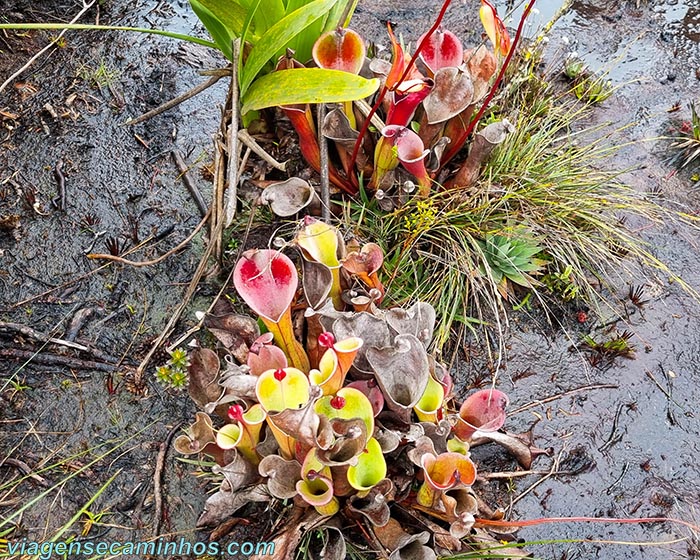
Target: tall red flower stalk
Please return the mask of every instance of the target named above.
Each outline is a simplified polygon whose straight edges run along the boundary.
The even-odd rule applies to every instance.
[[[396,85],[400,84],[409,74],[422,50],[428,43],[432,35],[439,27],[452,0],[445,0],[437,17],[435,22],[418,46],[410,61]],[[357,140],[354,147],[350,161],[349,169],[354,169],[355,163],[364,137],[369,127],[371,119],[381,105],[384,98],[390,89],[385,83],[376,101],[364,122]]]
[[[525,7],[509,51],[503,63],[495,81],[483,103],[480,110],[471,120],[464,132],[444,155],[441,161],[441,167],[447,163],[456,155],[472,133],[476,125],[487,109],[489,104],[495,95],[515,52],[524,27],[524,24],[536,0],[531,0]]]

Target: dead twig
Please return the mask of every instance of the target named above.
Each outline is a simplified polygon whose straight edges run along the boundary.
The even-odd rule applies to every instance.
[[[354,106],[358,108],[362,114],[366,117],[368,117],[372,111],[372,107],[364,100],[357,100],[353,102]],[[381,118],[375,113],[373,113],[371,119],[371,124],[378,130],[382,130],[385,126],[385,124]]]
[[[75,342],[80,331],[89,319],[95,314],[102,313],[98,308],[90,307],[85,307],[78,310],[73,316],[64,334],[64,339],[71,342]]]
[[[232,56],[231,77],[230,97],[231,117],[228,132],[227,146],[228,158],[228,189],[224,213],[224,227],[228,227],[232,222],[235,216],[237,201],[237,189],[239,177],[238,172],[239,146],[238,138],[239,118],[239,101],[238,78],[237,72],[240,53],[240,39],[234,39],[232,46],[233,58]]]
[[[0,86],[0,93],[11,83],[31,66],[34,62],[60,41],[68,29],[63,29],[52,41],[33,56],[19,69],[4,81]],[[97,0],[92,0],[91,2],[87,3],[83,0],[83,6],[76,16],[69,22],[69,26],[75,23],[96,3]]]
[[[156,461],[154,476],[154,505],[155,509],[154,516],[154,523],[152,537],[155,538],[159,535],[162,521],[163,507],[163,492],[162,488],[163,474],[167,452],[174,435],[178,432],[184,422],[179,422],[170,430],[165,439],[160,445]]]
[[[528,494],[545,481],[549,478],[557,474],[561,459],[566,448],[563,448],[554,460],[550,469],[544,476],[535,482],[531,485],[514,499],[510,502],[508,509],[512,511],[513,506]]]
[[[72,369],[101,371],[111,373],[121,369],[115,364],[84,360],[77,358],[37,352],[7,348],[0,348],[0,357],[26,361],[42,365],[49,365],[65,367]]]
[[[538,470],[526,470],[522,471],[510,471],[487,473],[479,473],[478,477],[487,480],[496,480],[518,478],[532,475],[567,476],[574,476],[581,473],[578,471],[555,471],[557,472]]]
[[[645,369],[645,373],[650,379],[664,395],[667,399],[668,405],[667,415],[670,421],[675,425],[676,421],[671,409],[670,404],[673,404],[679,408],[687,416],[694,417],[692,413],[690,413],[672,397],[670,382],[668,390],[661,386],[651,371]],[[666,376],[668,381],[668,376],[661,365],[660,366],[661,370]]]
[[[615,389],[619,388],[619,385],[613,384],[595,384],[577,388],[530,403],[522,406],[508,413],[511,415],[519,413],[539,406],[571,395],[590,390],[605,389]]]
[[[286,171],[286,162],[280,163],[269,154],[268,154],[266,150],[259,145],[255,139],[248,133],[247,129],[242,129],[238,131],[238,139],[267,163],[273,167],[281,171]]]
[[[180,152],[174,149],[171,153],[173,160],[180,174],[180,178],[192,197],[202,217],[206,216],[208,211],[208,206],[199,190],[192,180],[189,174],[189,168],[186,164]]]
[[[147,261],[132,261],[116,255],[106,254],[94,254],[94,253],[86,255],[89,259],[103,259],[121,263],[136,267],[142,267],[154,265],[164,261],[169,257],[183,249],[187,245],[188,245],[195,236],[202,228],[206,223],[210,214],[209,209],[204,217],[189,236],[176,246],[158,258]]]
[[[115,364],[119,363],[118,359],[98,349],[91,346],[71,341],[50,336],[50,335],[27,326],[15,323],[0,322],[0,333],[14,334],[19,334],[42,343],[51,343],[69,348],[92,355],[95,358],[104,362]]]
[[[41,486],[44,487],[50,487],[49,483],[42,477],[34,473],[32,468],[26,463],[20,460],[8,457],[0,461],[0,467],[4,466],[16,468],[23,474],[31,479]]]
[[[216,74],[210,78],[210,79],[175,98],[170,100],[156,108],[140,116],[130,120],[125,123],[126,126],[132,126],[143,122],[174,107],[204,91],[218,82],[223,76],[228,75],[228,71],[225,73]]]
[[[320,187],[322,207],[321,209],[322,215],[322,219],[328,223],[330,220],[330,198],[328,150],[328,143],[322,131],[326,113],[326,109],[324,103],[319,103],[317,109],[318,125],[318,141],[320,149]]]
[[[53,173],[57,184],[57,196],[52,200],[52,204],[60,211],[65,211],[66,207],[66,197],[65,176],[63,172],[64,162],[60,157],[54,167]]]
[[[603,452],[607,451],[611,447],[616,444],[622,439],[624,434],[618,431],[618,426],[622,411],[625,406],[630,406],[623,403],[619,403],[613,422],[610,434],[608,438],[598,449],[598,451]]]

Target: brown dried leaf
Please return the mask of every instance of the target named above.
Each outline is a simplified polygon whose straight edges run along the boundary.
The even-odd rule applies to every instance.
[[[256,467],[252,464],[240,453],[235,453],[233,460],[224,466],[214,466],[211,471],[216,474],[220,474],[224,476],[224,481],[222,484],[222,489],[226,489],[226,484],[230,488],[235,491],[244,486],[251,485],[258,477],[258,473]]]
[[[207,444],[212,443],[216,440],[211,419],[206,413],[201,412],[197,412],[195,416],[196,420],[186,431],[186,433],[177,437],[174,443],[174,446],[177,452],[187,455],[198,453],[203,451]]]
[[[456,67],[444,67],[437,71],[434,79],[435,85],[429,95],[424,99],[423,104],[428,119],[428,123],[432,124],[446,121],[462,112],[468,106],[472,103],[474,89],[470,75],[464,69]]]
[[[477,431],[474,437],[470,443],[471,448],[490,441],[499,444],[512,454],[523,469],[530,470],[534,457],[540,454],[546,454],[546,451],[532,446],[513,434],[498,432],[485,432]]]
[[[206,315],[204,322],[205,327],[213,334],[236,359],[240,363],[245,363],[247,359],[248,349],[255,341],[259,335],[259,329],[256,321],[250,317],[232,313],[228,313],[220,316],[212,315]]]
[[[399,523],[395,519],[390,519],[386,525],[374,528],[374,532],[381,544],[390,551],[389,560],[436,560],[437,556],[434,551],[424,545],[430,540],[430,534],[426,531],[412,535],[404,531]]]
[[[420,437],[415,441],[415,445],[408,453],[408,457],[415,466],[422,467],[421,459],[426,454],[430,454],[437,457],[437,455],[434,444],[431,438],[425,435]]]
[[[257,382],[257,377],[250,375],[233,375],[221,381],[221,385],[226,389],[225,398],[232,397],[235,399],[242,399],[257,400],[255,389]]]
[[[276,427],[289,436],[300,442],[302,446],[309,447],[315,446],[320,425],[320,416],[314,411],[314,406],[319,397],[322,396],[322,389],[317,386],[311,386],[309,399],[303,407],[298,409],[288,409],[272,414],[268,414],[268,418]]]
[[[198,348],[193,351],[190,359],[189,374],[189,383],[188,390],[191,397],[197,405],[203,408],[209,403],[218,399],[221,393],[221,387],[217,384],[217,379],[220,367],[220,362],[216,353],[209,349],[203,348]]]
[[[308,551],[308,556],[310,560],[345,560],[347,552],[346,548],[345,539],[340,530],[336,527],[325,525],[315,530],[324,533],[318,538],[323,544],[322,549],[316,550],[311,546]]]
[[[224,490],[223,488],[208,498],[205,504],[203,512],[197,521],[197,527],[213,526],[218,525],[248,503],[255,502],[266,502],[270,500],[269,494],[266,490],[265,485],[257,485],[252,487],[243,489],[239,491]]]
[[[348,510],[352,512],[363,516],[368,519],[373,527],[380,527],[386,525],[389,521],[391,512],[388,504],[391,496],[394,490],[391,480],[385,478],[376,485],[365,495],[354,495],[348,499]]]
[[[331,269],[323,263],[309,260],[302,258],[302,282],[305,296],[310,306],[315,309],[323,304],[329,296],[332,287],[333,277]]]
[[[430,438],[434,446],[435,453],[440,454],[447,451],[447,440],[451,433],[452,429],[450,424],[445,418],[437,424],[429,422],[421,422],[420,424],[423,428],[425,435]]]
[[[365,449],[368,439],[367,428],[364,420],[357,418],[351,419],[334,419],[329,422],[335,437],[335,442],[327,449],[317,449],[317,458],[323,463],[329,466],[338,466],[352,464],[356,463],[355,459]]]

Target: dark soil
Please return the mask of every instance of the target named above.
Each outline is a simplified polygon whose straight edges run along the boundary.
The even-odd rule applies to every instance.
[[[122,472],[89,510],[109,512],[87,537],[111,541],[149,538],[153,529],[153,473],[159,446],[173,426],[193,419],[194,406],[186,395],[162,390],[153,380],[152,368],[168,359],[164,351],[156,355],[147,378],[147,396],[135,396],[127,390],[127,379],[169,319],[198,263],[204,241],[198,236],[187,249],[156,266],[139,269],[116,264],[101,268],[85,252],[107,252],[107,237],[126,249],[173,227],[172,233],[131,255],[139,261],[157,257],[186,237],[201,218],[172,161],[170,152],[176,148],[193,167],[191,175],[208,200],[212,186],[201,169],[213,159],[212,137],[218,126],[227,88],[223,81],[195,99],[131,129],[122,124],[205,80],[196,71],[224,64],[206,49],[150,36],[119,33],[67,33],[65,44],[39,60],[0,96],[0,322],[25,325],[52,336],[64,337],[77,313],[91,311],[75,340],[102,350],[100,357],[39,343],[25,334],[0,329],[0,458],[13,457],[38,470],[65,459],[66,466],[41,473],[50,486],[121,441],[124,446],[86,469],[13,520],[11,539],[48,540],[119,468]],[[621,360],[605,370],[592,367],[585,353],[569,350],[584,331],[603,338],[609,333],[592,320],[568,335],[524,314],[511,317],[513,332],[499,377],[501,389],[510,394],[512,410],[581,387],[613,383],[617,389],[585,389],[511,415],[506,427],[512,431],[525,431],[534,423],[535,443],[562,458],[561,469],[580,474],[547,478],[511,507],[513,518],[573,516],[671,516],[698,522],[700,426],[694,406],[700,399],[699,303],[659,274],[620,279],[616,295],[622,303],[631,285],[644,284],[647,302],[640,310],[628,301],[629,322],[616,326],[634,331],[635,360]],[[550,33],[549,56],[575,49],[595,69],[608,69],[618,92],[601,105],[594,118],[625,130],[617,136],[620,143],[665,135],[677,116],[688,119],[687,102],[697,97],[700,56],[697,0],[674,3],[620,1],[575,4]],[[525,528],[517,536],[530,540],[577,538],[600,542],[528,547],[539,557],[553,559],[656,559],[693,557],[693,539],[662,548],[606,544],[599,541],[666,541],[691,536],[686,528],[669,525],[554,524]],[[666,143],[647,140],[616,151],[610,168],[633,169],[623,179],[674,207],[696,213],[700,204],[689,170],[674,173]],[[165,468],[165,516],[161,532],[198,540],[193,528],[206,498],[207,483],[192,476],[194,466],[178,462],[170,451]],[[100,23],[159,27],[186,33],[203,33],[184,2],[113,1],[99,8]],[[381,21],[395,20],[408,42],[427,30],[439,6],[423,0],[364,2],[357,8],[356,26],[386,45]],[[639,224],[656,255],[700,291],[700,253],[694,231]],[[74,2],[6,0],[2,16],[15,21],[69,21],[81,8]],[[50,33],[0,34],[0,82],[47,42]],[[492,483],[483,489],[495,505],[507,507],[542,476],[534,476],[509,484]],[[475,6],[454,2],[445,24],[467,41],[476,34]],[[0,494],[0,515],[7,516],[46,489],[29,479],[14,494]],[[194,312],[208,307],[220,279],[204,281],[176,331],[177,336],[195,322]],[[458,390],[463,396],[482,374],[477,356],[471,363],[456,364]],[[65,208],[56,208],[51,201],[59,195],[56,168],[60,161],[65,179]],[[92,370],[76,360],[117,363],[113,372]],[[0,467],[0,488],[21,472],[7,464]],[[541,21],[555,12],[560,3],[543,1]],[[539,458],[533,468],[547,472],[553,459]],[[70,365],[45,363],[53,356],[74,362]],[[40,350],[45,362],[26,358]],[[98,12],[91,10],[83,21],[94,22]],[[515,467],[502,457],[500,468]],[[679,113],[666,112],[678,101]],[[253,534],[256,524],[240,534]]]

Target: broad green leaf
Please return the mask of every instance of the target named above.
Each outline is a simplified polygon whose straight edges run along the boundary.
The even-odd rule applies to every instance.
[[[313,46],[318,37],[322,34],[328,21],[332,14],[343,8],[346,4],[346,0],[335,0],[334,5],[329,8],[328,11],[307,27],[303,33],[300,33],[289,42],[288,47],[294,50],[296,55],[295,58],[301,62],[305,63],[310,60]],[[287,4],[287,15],[291,13],[307,4],[309,0],[289,0]],[[332,19],[336,22],[331,26],[334,27],[339,17],[338,13]]]
[[[260,78],[252,84],[243,98],[242,113],[263,108],[289,104],[326,103],[348,101],[362,99],[374,93],[379,88],[379,79],[366,79],[343,71],[314,68],[298,68],[270,73]]]
[[[197,8],[203,8],[209,11],[228,31],[234,37],[240,37],[247,12],[245,8],[236,0],[189,0],[194,10],[198,15]]]
[[[241,49],[248,41],[251,45],[254,42],[249,40],[249,34],[253,25],[253,21],[256,14],[259,10],[260,6],[262,0],[240,0],[247,2],[247,15],[242,29],[241,38]],[[238,68],[239,84],[240,86],[240,81],[243,71],[243,56],[239,56],[238,61]]]
[[[232,59],[232,49],[231,45],[232,41],[235,36],[234,31],[227,26],[221,19],[204,4],[212,2],[194,0],[190,0],[191,7],[211,36],[219,49],[229,61]]]
[[[285,16],[285,9],[283,0],[264,0],[260,10],[256,10],[253,14],[253,27],[256,31],[256,35],[261,35],[279,21]],[[244,8],[247,14],[256,6],[258,0],[237,0]]]
[[[243,69],[240,86],[241,95],[245,95],[246,91],[262,68],[279,50],[283,48],[298,34],[304,31],[307,26],[325,14],[328,10],[337,0],[314,0],[303,7],[284,17],[264,33],[256,43],[250,53]],[[262,9],[257,11],[263,11],[267,9],[267,4]]]

